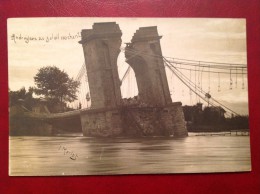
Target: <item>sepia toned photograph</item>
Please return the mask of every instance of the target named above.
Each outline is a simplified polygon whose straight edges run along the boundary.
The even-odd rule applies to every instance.
[[[251,171],[250,138],[248,100],[247,50],[246,45],[246,20],[226,18],[101,18],[8,18],[9,121],[9,176],[60,176],[85,175],[152,174],[189,173],[236,172]]]

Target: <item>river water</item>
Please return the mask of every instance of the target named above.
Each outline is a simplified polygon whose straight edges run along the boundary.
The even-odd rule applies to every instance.
[[[65,136],[45,137],[31,136],[9,137],[9,143],[10,148],[9,157],[9,174],[12,176],[35,176],[58,175],[91,175],[114,174],[135,174],[176,173],[218,172],[251,171],[250,149],[249,136],[222,135],[208,136],[200,136],[190,133],[188,138],[164,138],[160,137],[148,138],[114,138],[108,139],[84,137],[80,134],[75,134],[72,136]]]

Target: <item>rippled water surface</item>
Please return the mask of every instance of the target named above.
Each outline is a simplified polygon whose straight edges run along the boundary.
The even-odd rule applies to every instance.
[[[142,174],[147,173],[151,174],[158,173],[184,173],[207,172],[249,171],[251,168],[249,136],[198,136],[189,133],[189,137],[177,139],[175,138],[141,138],[137,139],[131,138],[117,138],[109,139],[91,138],[79,136],[31,137],[10,137],[9,170],[9,174],[14,176],[31,175],[79,175],[102,174]]]

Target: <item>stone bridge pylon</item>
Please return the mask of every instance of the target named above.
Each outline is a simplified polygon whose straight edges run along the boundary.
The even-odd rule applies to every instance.
[[[79,42],[82,44],[85,58],[85,62],[87,71],[90,90],[92,108],[108,108],[115,107],[119,106],[121,102],[121,98],[120,83],[117,66],[117,59],[120,52],[120,48],[122,40],[121,39],[122,34],[118,24],[112,22],[110,23],[96,23],[93,25],[93,29],[82,30],[82,40]]]
[[[117,59],[120,52],[120,47],[122,42],[121,38],[122,34],[118,24],[114,22],[109,22],[107,23],[96,23],[93,25],[93,29],[82,30],[81,34],[82,40],[78,43],[81,43],[83,47],[86,67],[88,76],[89,88],[91,99],[91,108],[94,109],[87,112],[82,112],[80,116],[84,136],[116,136],[122,134],[122,121],[119,107],[120,107],[122,99],[120,88],[120,83],[117,66]]]
[[[158,35],[157,29],[156,25],[151,27],[142,27],[137,30],[132,39],[131,43],[127,44],[125,55],[126,57],[126,62],[133,68],[136,77],[139,94],[140,99],[145,103],[155,106],[164,106],[171,103],[171,98],[168,84],[164,64],[162,57],[161,59],[162,53],[160,43],[161,36]]]
[[[172,103],[164,65],[160,43],[161,36],[158,36],[157,27],[143,27],[136,31],[130,43],[127,45],[125,54],[127,63],[132,67],[135,73],[139,93],[138,98],[142,104],[142,106],[137,105],[133,107],[123,106],[120,88],[120,82],[117,67],[117,60],[120,50],[122,33],[118,25],[114,22],[108,22],[106,23],[95,23],[92,29],[82,30],[82,39],[80,42],[83,48],[88,78],[91,100],[92,109],[88,111],[82,111],[80,115],[83,134],[86,136],[119,136],[128,135],[151,136],[157,135],[162,136],[187,136],[187,131],[182,108],[181,103]]]

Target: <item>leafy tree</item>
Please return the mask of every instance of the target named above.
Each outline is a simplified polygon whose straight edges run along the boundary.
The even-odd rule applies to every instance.
[[[32,95],[33,95],[33,88],[31,87],[30,86],[27,92],[25,88],[26,87],[22,87],[20,90],[14,91],[9,90],[9,106],[13,106],[19,104],[19,100],[23,100],[24,102],[24,106],[25,104],[26,108],[31,109],[31,107],[35,100]]]
[[[26,95],[26,91],[25,87],[22,87],[20,90],[16,91],[9,91],[9,105],[12,106],[17,104],[19,100],[20,99],[24,100]]]
[[[79,86],[79,82],[74,80],[73,79],[69,77],[67,73],[54,66],[48,66],[40,69],[34,78],[35,83],[37,87],[33,91],[38,95],[44,95],[46,99],[53,100],[51,101],[67,102],[71,102],[77,99],[77,98],[76,94]]]

